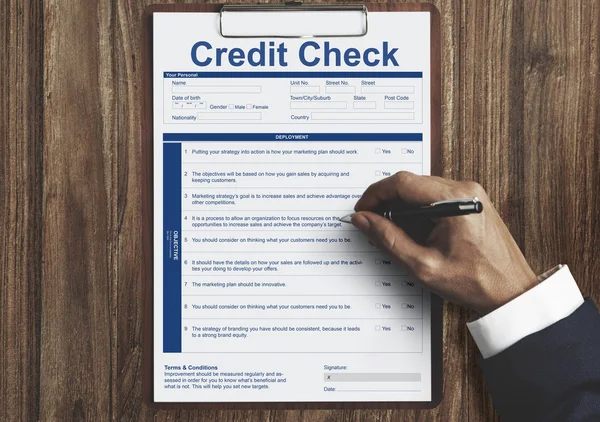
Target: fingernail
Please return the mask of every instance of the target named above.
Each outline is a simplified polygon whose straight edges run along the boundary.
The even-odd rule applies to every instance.
[[[359,213],[353,216],[352,220],[352,224],[360,231],[365,234],[368,234],[370,227],[370,221],[363,215]]]

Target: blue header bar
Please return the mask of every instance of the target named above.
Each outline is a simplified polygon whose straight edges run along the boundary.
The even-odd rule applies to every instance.
[[[163,133],[163,142],[215,141],[301,141],[305,142],[316,141],[417,141],[422,141],[422,133],[180,133]]]
[[[276,71],[224,71],[222,72],[164,72],[164,78],[422,78],[422,72],[378,72],[374,71],[356,72],[343,71],[339,72],[324,71],[304,72]]]

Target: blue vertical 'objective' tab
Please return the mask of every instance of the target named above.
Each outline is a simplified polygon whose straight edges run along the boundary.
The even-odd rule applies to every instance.
[[[164,238],[163,257],[163,353],[181,353],[182,335],[181,285],[181,212],[182,204],[181,187],[182,183],[181,162],[181,143],[164,144],[163,149],[163,234]]]

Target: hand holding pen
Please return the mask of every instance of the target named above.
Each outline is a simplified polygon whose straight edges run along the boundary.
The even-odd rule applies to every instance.
[[[393,208],[393,206],[387,207],[379,214],[400,226],[416,218],[439,218],[466,215],[474,213],[481,213],[484,207],[477,197],[472,198],[464,198],[447,200],[435,202],[425,206],[408,208],[404,207]],[[352,223],[352,216],[356,213],[352,213],[340,218],[339,220],[346,223]]]
[[[395,175],[379,181],[369,187],[355,206],[355,213],[345,217],[375,244],[397,260],[418,280],[433,291],[454,302],[468,306],[483,316],[533,287],[537,283],[537,279],[482,187],[474,182],[458,182],[431,176],[420,176],[407,172],[400,172]],[[410,226],[410,219],[422,218],[426,215],[429,222],[433,219],[426,241],[420,244],[407,234],[406,230],[398,226],[395,221]],[[399,200],[413,207],[410,215],[384,208],[388,204]],[[470,198],[467,200],[447,200],[456,197]],[[470,216],[457,217],[466,213],[478,213]],[[369,210],[379,210],[378,214]]]

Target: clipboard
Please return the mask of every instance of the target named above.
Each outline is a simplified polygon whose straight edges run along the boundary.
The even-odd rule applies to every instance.
[[[428,12],[430,16],[430,69],[431,79],[430,96],[431,138],[431,174],[442,176],[441,123],[441,91],[440,20],[438,10],[430,4],[375,3],[360,5],[303,5],[297,1],[281,5],[238,5],[190,4],[152,5],[145,9],[143,16],[143,48],[142,55],[143,63],[142,194],[143,306],[143,344],[142,367],[144,372],[143,385],[143,397],[148,405],[156,409],[402,409],[424,409],[436,407],[442,401],[443,383],[442,346],[442,299],[435,294],[431,294],[431,400],[410,402],[357,401],[271,402],[155,402],[154,397],[154,346],[153,240],[154,236],[153,229],[154,216],[153,207],[154,168],[153,157],[153,14],[160,12],[179,12],[220,13],[221,18],[230,11],[253,13],[258,12],[281,11],[289,12],[318,10],[334,13],[345,10],[361,10],[365,13],[364,35],[368,30],[368,12]],[[301,34],[302,38],[362,36],[361,34]],[[225,34],[221,25],[221,36],[238,37]],[[292,36],[277,35],[278,39]],[[255,36],[267,37],[268,33]]]

